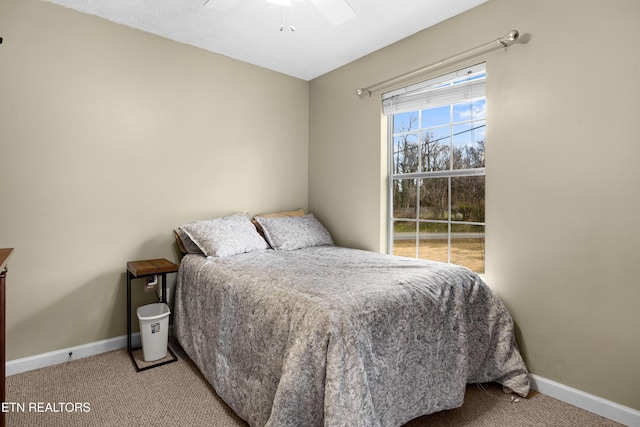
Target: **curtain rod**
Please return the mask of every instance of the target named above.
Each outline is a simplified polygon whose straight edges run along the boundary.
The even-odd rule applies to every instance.
[[[375,84],[364,88],[358,88],[355,92],[357,96],[362,97],[367,94],[371,97],[372,92],[390,84],[395,81],[404,80],[431,69],[436,68],[449,62],[456,61],[492,47],[506,47],[519,39],[519,33],[517,30],[513,30],[504,36],[473,48],[441,60],[420,68]]]

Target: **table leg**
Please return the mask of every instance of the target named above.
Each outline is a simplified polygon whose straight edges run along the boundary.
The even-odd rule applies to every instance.
[[[127,271],[127,348],[130,353],[132,349],[132,345],[131,341],[132,339],[131,312],[131,273]]]
[[[160,302],[167,303],[167,296],[166,298],[167,293],[166,278],[166,273],[162,273],[161,275],[162,279],[162,296],[160,300]]]

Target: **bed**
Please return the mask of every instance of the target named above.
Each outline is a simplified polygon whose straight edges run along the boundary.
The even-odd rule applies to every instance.
[[[188,235],[196,241],[203,254],[187,254],[181,260],[174,300],[174,330],[180,344],[223,400],[250,426],[399,426],[422,415],[462,406],[467,383],[499,382],[505,390],[525,397],[529,390],[529,374],[516,346],[512,318],[501,301],[478,276],[464,267],[334,246],[323,227],[314,218],[296,227],[282,221],[263,221],[265,246],[256,239],[251,244],[241,243],[223,255],[215,250],[223,233],[183,226]],[[309,223],[316,229],[308,237]],[[241,233],[233,232],[233,239],[238,240]]]

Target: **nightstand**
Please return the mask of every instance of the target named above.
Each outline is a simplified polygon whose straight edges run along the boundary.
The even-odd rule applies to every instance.
[[[131,304],[131,285],[132,279],[147,278],[147,277],[157,275],[161,277],[162,287],[161,297],[159,297],[159,302],[167,303],[166,273],[173,273],[178,271],[179,266],[165,259],[153,259],[151,260],[144,260],[127,262],[127,347],[129,354],[137,372],[177,361],[177,357],[168,346],[168,353],[172,356],[170,360],[161,359],[162,361],[143,367],[139,366],[132,352],[140,347],[132,348]]]

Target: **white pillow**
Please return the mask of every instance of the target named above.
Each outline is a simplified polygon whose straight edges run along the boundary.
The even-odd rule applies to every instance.
[[[174,234],[176,238],[180,251],[185,254],[197,254],[201,255],[203,254],[199,247],[195,244],[189,236],[180,228],[174,230]]]
[[[268,243],[273,249],[280,250],[292,250],[315,246],[330,245],[334,245],[331,235],[321,223],[317,220],[313,214],[308,214],[303,216],[297,216],[277,218],[256,217],[254,218],[261,226]]]
[[[196,221],[183,225],[181,228],[202,251],[206,256],[219,257],[224,257],[259,250],[268,249],[266,241],[260,236],[255,227],[248,217],[242,214],[236,214],[211,220]]]

